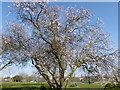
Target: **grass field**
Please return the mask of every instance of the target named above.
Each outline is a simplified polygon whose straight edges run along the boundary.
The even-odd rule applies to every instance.
[[[45,82],[0,82],[2,89],[3,90],[50,90],[49,87],[49,85]],[[103,86],[98,83],[89,84],[85,83],[75,82],[71,82],[71,84],[70,85],[74,83],[77,83],[78,86],[76,87],[70,87],[67,89],[64,90],[104,90],[104,86]],[[120,90],[120,89],[106,89],[109,90]]]
[[[17,90],[37,90],[41,88],[42,85],[42,87],[45,86],[47,88],[49,88],[49,85],[46,83],[42,82],[38,83],[34,82],[2,82],[1,84],[2,90],[14,90],[12,89]]]
[[[40,90],[41,87],[41,90],[45,90],[46,87],[48,90],[49,86],[46,82],[2,82],[2,90]],[[82,88],[80,89],[84,88],[90,88],[89,89],[89,90],[93,90],[94,89],[90,89],[91,88],[104,88],[104,86],[96,84],[90,84],[75,82],[71,82],[72,85],[72,83],[76,83],[79,85],[76,87],[68,87],[72,89],[75,88],[73,89],[77,88],[75,89],[80,88],[78,89]]]

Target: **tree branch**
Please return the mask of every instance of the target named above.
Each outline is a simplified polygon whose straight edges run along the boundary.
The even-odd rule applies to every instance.
[[[7,67],[9,65],[13,63],[14,62],[10,61],[2,67],[1,66],[0,71]]]

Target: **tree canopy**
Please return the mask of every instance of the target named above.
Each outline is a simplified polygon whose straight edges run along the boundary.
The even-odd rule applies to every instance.
[[[2,61],[5,65],[1,68],[1,70],[8,65],[12,63],[23,63],[29,61],[33,62],[32,63],[38,71],[52,88],[67,88],[72,76],[76,70],[76,69],[81,67],[82,68],[86,71],[90,72],[91,73],[99,73],[100,70],[107,69],[112,65],[114,60],[115,60],[116,54],[113,49],[111,43],[109,39],[110,34],[108,33],[104,33],[102,30],[103,22],[98,18],[96,21],[92,20],[93,14],[88,9],[71,7],[66,8],[66,10],[63,10],[62,7],[55,5],[50,5],[49,3],[43,2],[18,2],[14,3],[14,12],[15,12],[17,16],[16,18],[16,22],[7,22],[6,27],[6,28],[9,33],[5,34],[4,32],[2,38],[3,44],[2,49],[3,49],[1,53],[3,57],[2,56]],[[69,68],[69,74],[68,72],[67,74],[68,70]],[[66,82],[65,86],[64,82]],[[105,66],[108,65],[108,67]]]

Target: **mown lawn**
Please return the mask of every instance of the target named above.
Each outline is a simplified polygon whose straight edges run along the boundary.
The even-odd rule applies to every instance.
[[[90,84],[86,83],[83,83],[73,82],[78,84],[78,86],[76,87],[72,87],[73,88],[103,88],[105,87],[99,84],[93,84],[95,83]],[[73,83],[72,81],[71,85]],[[71,87],[70,87],[70,88],[71,88]]]
[[[14,90],[12,89],[17,90],[37,90],[41,88],[44,88],[44,87],[49,88],[49,85],[45,82],[39,82],[41,83],[35,82],[3,82],[1,83],[2,85],[2,89],[5,90]],[[41,86],[42,86],[43,87],[41,87]]]
[[[49,85],[45,82],[2,82],[2,90],[49,90]],[[69,90],[77,90],[75,89],[80,90],[105,90],[103,88],[105,87],[103,86],[102,85],[93,83],[93,84],[82,83],[76,82],[71,82],[71,85],[73,83],[77,83],[78,86],[76,87],[69,87],[69,89],[67,90],[71,89]]]

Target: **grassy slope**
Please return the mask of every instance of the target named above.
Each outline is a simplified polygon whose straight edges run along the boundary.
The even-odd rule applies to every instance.
[[[40,88],[42,84],[43,85],[45,85],[43,86],[48,87],[47,83],[45,82],[38,82],[40,83],[34,82],[2,82],[2,87],[5,88],[16,88],[29,87],[33,87]],[[78,83],[78,87],[70,87],[73,88],[103,88],[103,86],[96,84],[89,84],[76,82]]]

